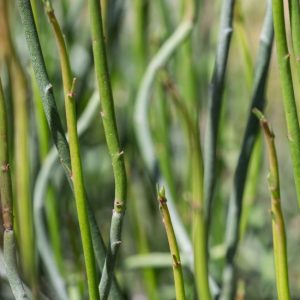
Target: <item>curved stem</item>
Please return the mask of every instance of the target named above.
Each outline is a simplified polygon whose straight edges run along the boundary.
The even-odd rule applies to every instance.
[[[204,170],[204,202],[207,207],[206,214],[207,232],[209,230],[211,219],[212,202],[213,200],[216,177],[216,170],[217,158],[216,153],[220,115],[224,89],[225,75],[229,52],[231,38],[233,30],[232,26],[233,20],[233,13],[235,0],[224,0],[221,13],[221,21],[214,68],[211,83],[209,90],[208,111],[208,116],[205,133],[204,154],[204,159],[205,163]]]

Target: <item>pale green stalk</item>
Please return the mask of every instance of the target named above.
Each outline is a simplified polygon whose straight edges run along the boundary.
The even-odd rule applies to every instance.
[[[292,161],[294,177],[298,202],[300,206],[300,137],[299,124],[295,99],[291,70],[290,63],[290,54],[288,48],[287,41],[284,18],[284,8],[282,0],[272,0],[272,5],[276,46],[277,54],[277,58],[280,76],[284,108],[288,134],[289,145]]]
[[[16,257],[16,250],[13,226],[13,210],[12,187],[10,173],[8,144],[7,123],[7,119],[6,108],[1,79],[0,80],[0,169],[0,193],[2,217],[4,232],[3,242],[4,258],[5,267],[9,283],[11,287],[14,296],[16,300],[29,299],[26,294],[24,288],[18,269]]]
[[[87,201],[85,191],[80,154],[76,120],[76,105],[74,97],[74,86],[75,80],[72,81],[72,74],[69,59],[62,32],[55,16],[54,12],[49,3],[47,3],[46,6],[47,14],[55,34],[56,39],[59,52],[63,82],[66,114],[67,124],[69,139],[71,162],[71,179],[73,183],[78,218],[82,242],[87,278],[89,293],[89,298],[95,300],[99,299],[99,294],[97,286],[97,278],[93,248],[89,222],[87,208]]]
[[[159,207],[162,215],[163,221],[167,236],[171,255],[172,256],[174,280],[175,284],[176,300],[186,300],[185,294],[183,274],[182,269],[179,250],[176,239],[170,215],[167,204],[167,200],[165,196],[165,191],[163,187],[158,193]]]
[[[190,180],[191,180],[192,216],[192,232],[194,252],[194,263],[195,281],[199,299],[211,299],[211,296],[209,287],[208,266],[207,243],[206,226],[204,218],[203,193],[203,165],[198,124],[195,120],[195,116],[191,115],[179,97],[178,92],[175,87],[168,78],[165,82],[166,86],[174,101],[180,113],[181,113],[189,143],[189,153],[192,175]]]
[[[99,287],[101,299],[107,299],[109,293],[115,265],[117,254],[121,244],[121,238],[122,222],[126,207],[126,190],[127,184],[124,160],[124,153],[120,147],[114,107],[114,103],[106,54],[106,48],[103,30],[101,7],[98,0],[89,0],[89,11],[93,44],[93,51],[97,83],[101,99],[101,113],[108,150],[111,157],[115,183],[115,193],[114,206],[110,231],[110,237],[105,264],[103,270]]]
[[[273,241],[274,257],[275,263],[276,281],[278,297],[279,300],[289,300],[290,298],[287,253],[287,248],[285,227],[284,220],[281,208],[280,189],[280,184],[278,162],[274,138],[275,138],[274,134],[270,128],[267,121],[262,113],[259,110],[255,109],[253,111],[257,116],[259,118],[262,129],[264,133],[265,139],[267,146],[269,162],[269,171],[268,180],[269,190],[271,194],[271,213],[272,221]]]

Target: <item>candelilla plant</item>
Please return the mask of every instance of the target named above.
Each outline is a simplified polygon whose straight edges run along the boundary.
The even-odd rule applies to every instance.
[[[299,32],[300,6],[298,1],[267,0],[210,2],[197,0],[136,0],[132,1],[106,0],[0,0],[0,276],[0,299],[119,300],[142,298],[151,300],[192,299],[210,300],[263,299],[296,299],[300,296],[297,221],[300,190],[300,133],[298,117],[299,75]],[[265,218],[269,194],[262,178],[267,159],[263,156],[264,144],[268,150],[270,170],[271,218]],[[274,147],[274,136],[263,116],[264,109],[275,126],[278,158]],[[259,123],[266,138],[265,145],[259,133]],[[280,185],[283,196],[280,200],[279,172],[283,174]],[[165,186],[157,192],[156,185]],[[273,47],[277,59],[272,59]],[[159,225],[162,217],[165,229]],[[258,118],[252,113],[255,107]]]

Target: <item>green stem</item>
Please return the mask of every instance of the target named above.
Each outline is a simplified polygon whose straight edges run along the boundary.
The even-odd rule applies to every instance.
[[[72,183],[70,180],[70,172],[71,166],[69,148],[58,112],[51,84],[49,81],[48,76],[35,25],[30,2],[27,0],[18,0],[17,2],[22,24],[25,32],[25,36],[34,73],[37,80],[41,96],[42,96],[44,110],[52,137],[60,159],[60,162],[63,167],[70,185],[71,189],[73,189]],[[97,255],[97,262],[104,261],[106,249],[91,209],[89,206],[89,218],[92,234],[94,248],[98,250]],[[46,235],[40,234],[39,244],[44,246],[43,250],[47,252],[44,256],[45,260],[47,257],[47,266],[51,271],[53,276],[51,278],[53,282],[56,282],[56,278],[60,278],[52,258],[45,236]],[[41,219],[42,215],[39,209],[43,204],[39,203],[38,202],[36,210],[37,217],[40,221],[40,228],[36,226],[37,231],[42,227],[43,223]],[[38,201],[42,201],[44,198],[42,193],[41,198],[37,197]],[[98,267],[102,268],[103,264]],[[63,285],[63,282],[59,282]]]
[[[185,294],[183,274],[182,270],[179,250],[176,239],[170,215],[167,204],[167,200],[165,194],[164,187],[158,193],[158,197],[159,205],[163,220],[163,224],[164,224],[167,236],[173,263],[173,270],[175,286],[176,296],[177,300],[186,300]]]
[[[294,52],[296,68],[298,77],[298,81],[300,81],[300,5],[298,0],[291,0],[289,1],[290,5],[290,9],[291,27],[292,36],[293,52]]]
[[[274,134],[270,128],[267,121],[263,115],[259,110],[255,109],[252,111],[256,114],[260,121],[264,134],[268,152],[269,164],[270,171],[268,177],[268,183],[271,196],[271,210],[272,220],[273,242],[275,266],[277,290],[279,300],[290,300],[289,282],[287,258],[287,253],[286,236],[284,220],[281,208],[280,191],[280,185],[278,163],[274,139]]]
[[[93,45],[93,51],[98,88],[102,102],[102,112],[101,112],[105,135],[108,148],[111,157],[115,183],[115,194],[114,207],[110,231],[110,240],[105,263],[99,287],[101,299],[107,299],[109,292],[114,270],[115,262],[119,247],[121,243],[121,236],[122,222],[126,207],[126,174],[124,160],[124,153],[120,148],[118,133],[114,108],[114,103],[109,74],[104,37],[100,2],[97,0],[89,0],[89,11],[91,26]]]
[[[25,299],[29,299],[26,294],[24,288],[17,266],[15,240],[13,226],[13,212],[12,189],[8,152],[9,154],[8,147],[7,122],[6,121],[7,117],[4,97],[1,79],[0,80],[0,169],[0,193],[2,216],[4,231],[4,238],[3,242],[4,254],[5,267],[7,274],[8,280],[14,295],[17,300]]]
[[[300,137],[299,124],[295,99],[294,92],[290,63],[290,55],[288,50],[286,34],[285,30],[284,13],[283,1],[279,0],[273,0],[272,2],[275,37],[276,46],[279,71],[281,80],[281,84],[285,114],[288,134],[288,138],[292,161],[298,204],[300,206]]]
[[[83,250],[85,262],[90,299],[99,299],[99,294],[97,286],[97,278],[93,248],[87,209],[87,202],[84,185],[84,181],[82,171],[76,121],[76,109],[74,97],[74,87],[75,79],[72,83],[72,74],[69,59],[64,40],[63,35],[52,8],[48,4],[46,9],[48,17],[51,23],[56,39],[59,51],[64,91],[66,115],[70,149],[72,178],[78,218],[82,241]]]
[[[192,204],[193,210],[192,231],[194,251],[194,259],[195,279],[198,295],[202,299],[211,299],[209,284],[207,250],[207,246],[206,225],[204,220],[203,197],[203,164],[201,147],[200,142],[200,136],[198,126],[198,122],[195,122],[195,116],[187,110],[179,96],[179,94],[171,80],[168,78],[165,79],[165,85],[167,89],[172,97],[182,116],[187,134],[189,143],[189,154],[192,173],[191,185],[192,193]]]

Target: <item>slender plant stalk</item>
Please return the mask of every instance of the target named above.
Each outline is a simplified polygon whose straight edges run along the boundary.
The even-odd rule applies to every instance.
[[[290,14],[291,26],[292,38],[293,50],[295,58],[296,69],[297,71],[298,81],[300,81],[300,6],[299,1],[295,0],[291,0],[289,1],[290,7]]]
[[[18,269],[17,265],[15,240],[13,226],[13,211],[12,188],[10,173],[8,144],[7,125],[6,121],[7,117],[4,97],[1,79],[0,80],[0,168],[1,166],[0,175],[0,193],[2,217],[4,232],[3,242],[5,266],[9,283],[11,287],[13,294],[17,300],[25,299],[29,299],[26,294],[24,288]]]
[[[223,94],[224,89],[225,75],[227,64],[232,33],[233,13],[235,0],[224,0],[223,3],[221,14],[220,28],[213,74],[209,91],[208,110],[208,116],[205,135],[204,158],[205,163],[204,172],[204,202],[207,208],[206,214],[207,232],[209,229],[211,220],[212,206],[216,177],[216,171],[217,159],[216,154],[218,134],[219,125]]]
[[[76,104],[74,98],[74,88],[75,80],[72,80],[72,74],[68,55],[62,32],[49,1],[46,4],[46,11],[54,32],[59,51],[64,91],[65,104],[67,124],[69,139],[71,162],[71,171],[78,218],[82,241],[89,292],[89,298],[94,300],[99,299],[99,292],[97,286],[97,278],[93,248],[87,209],[87,202],[84,185],[80,155],[79,145],[76,120]]]
[[[274,24],[275,38],[279,71],[281,80],[281,84],[283,99],[286,122],[287,124],[288,138],[292,161],[294,175],[294,179],[296,188],[298,203],[300,206],[300,137],[299,124],[295,99],[292,77],[290,65],[290,55],[288,50],[286,34],[285,30],[284,13],[283,1],[279,0],[272,0],[272,5]]]
[[[51,242],[55,256],[56,262],[58,264],[60,272],[64,273],[63,260],[62,249],[60,237],[59,232],[60,232],[59,227],[60,228],[59,216],[57,204],[57,200],[55,197],[55,193],[52,187],[49,186],[46,197],[46,214],[49,231]],[[34,108],[36,124],[38,124],[37,129],[37,133],[39,145],[39,150],[41,164],[47,155],[49,150],[49,133],[47,121],[45,115],[43,108],[42,101],[37,82],[34,76],[34,72],[32,70],[31,75],[32,88],[34,104]],[[32,7],[34,18],[36,25],[38,34],[40,30],[39,21],[39,14],[37,0],[31,0]]]
[[[195,280],[199,299],[211,299],[209,284],[208,268],[206,227],[205,227],[203,203],[203,165],[198,122],[195,122],[195,116],[189,112],[180,99],[179,94],[174,85],[168,78],[165,82],[166,87],[171,95],[182,116],[187,134],[189,145],[189,153],[192,176],[191,182],[192,198],[192,205],[193,209],[192,216],[192,229],[194,252],[194,262]]]
[[[57,109],[53,92],[52,85],[49,81],[47,72],[37,33],[30,2],[27,0],[17,0],[19,12],[25,33],[25,36],[34,73],[37,80],[41,96],[42,96],[44,110],[52,137],[60,159],[60,162],[64,169],[71,188],[74,188],[70,179],[71,171],[70,173],[71,166],[69,148]],[[106,250],[93,213],[90,207],[88,207],[89,219],[95,251],[97,250],[97,262],[103,262],[99,265],[103,267]],[[50,247],[44,247],[45,250]],[[46,244],[41,242],[41,244],[47,245]]]
[[[281,208],[280,189],[280,182],[279,175],[277,154],[274,140],[275,136],[263,114],[257,109],[252,110],[260,120],[260,124],[262,128],[267,146],[269,162],[269,170],[268,180],[269,190],[271,194],[271,212],[272,220],[273,242],[275,266],[277,290],[279,300],[289,300],[290,298],[287,253],[285,224]]]
[[[98,88],[102,102],[102,109],[101,113],[107,145],[111,157],[115,182],[115,195],[114,206],[111,224],[109,245],[107,251],[107,255],[99,287],[101,299],[107,299],[109,292],[113,275],[116,258],[121,242],[121,236],[122,222],[126,207],[126,174],[124,162],[124,153],[120,148],[114,108],[114,104],[107,61],[101,12],[101,7],[98,0],[89,0],[89,10],[93,43],[93,51]]]
[[[176,300],[186,300],[185,294],[183,274],[182,270],[179,250],[176,239],[170,215],[167,204],[167,200],[165,196],[165,191],[163,187],[158,193],[159,206],[162,216],[167,236],[173,263],[173,270],[175,286],[176,296]]]
[[[228,300],[233,298],[235,293],[235,280],[236,268],[234,262],[239,240],[240,224],[243,196],[249,164],[255,141],[258,133],[259,125],[257,120],[251,112],[253,107],[259,107],[259,109],[263,109],[265,104],[265,91],[269,66],[271,54],[273,37],[273,30],[271,6],[271,2],[269,1],[263,26],[260,41],[260,46],[257,58],[252,98],[247,124],[243,139],[241,150],[239,156],[237,165],[234,176],[234,180],[231,194],[227,216],[227,221],[225,242],[227,254],[225,267],[223,275],[223,283],[221,299],[224,300]]]
[[[13,86],[14,127],[14,129],[15,179],[17,223],[19,244],[20,250],[22,271],[25,278],[33,290],[33,295],[37,296],[36,256],[34,242],[34,238],[32,218],[32,209],[30,193],[30,181],[29,183],[30,173],[29,146],[28,139],[29,135],[28,128],[28,105],[26,81],[25,73],[15,50],[9,28],[8,7],[8,1],[1,0],[1,16],[4,22],[4,27],[6,38],[5,44],[10,63],[10,72],[13,79],[14,77]]]

